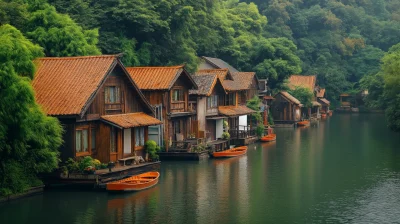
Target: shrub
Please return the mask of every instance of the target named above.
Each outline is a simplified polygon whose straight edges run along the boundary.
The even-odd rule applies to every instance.
[[[223,131],[222,138],[227,140],[230,139],[230,135],[229,132],[224,132]]]
[[[159,156],[157,154],[158,151],[160,151],[160,148],[155,141],[151,140],[148,140],[145,145],[146,152],[148,153],[151,160],[156,160],[156,162],[159,158]]]
[[[259,124],[256,129],[256,133],[258,137],[262,137],[264,134],[264,125],[263,124]]]

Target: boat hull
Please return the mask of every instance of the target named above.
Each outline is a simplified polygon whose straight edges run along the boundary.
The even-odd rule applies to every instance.
[[[310,121],[309,121],[305,120],[307,121],[302,121],[297,123],[298,126],[309,126],[310,125]]]
[[[268,135],[267,135],[261,138],[262,143],[263,142],[267,142],[274,141],[276,140],[276,134],[270,134]]]
[[[215,152],[213,153],[213,157],[218,158],[224,158],[235,157],[243,155],[247,153],[247,146],[241,146],[243,147],[239,147],[222,151],[220,152]]]
[[[146,173],[130,177],[120,180],[112,182],[106,184],[106,189],[109,191],[139,191],[144,190],[150,188],[154,186],[158,183],[158,181],[160,174],[157,172],[148,172]]]

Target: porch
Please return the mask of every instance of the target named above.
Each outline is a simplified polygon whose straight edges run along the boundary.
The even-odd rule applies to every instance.
[[[229,129],[229,132],[231,140],[231,144],[236,145],[247,145],[253,143],[258,140],[258,137],[256,133],[256,128],[249,125],[245,126],[246,125],[239,125],[237,126],[231,128],[233,129]]]

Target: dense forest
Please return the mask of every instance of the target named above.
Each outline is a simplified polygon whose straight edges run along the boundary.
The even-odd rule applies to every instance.
[[[285,87],[285,80],[292,74],[317,75],[319,85],[327,88],[327,98],[336,103],[341,92],[357,92],[367,88],[370,92],[365,103],[372,108],[386,109],[392,130],[400,130],[400,80],[399,76],[400,66],[400,34],[400,0],[186,0],[0,0],[0,101],[0,155],[2,159],[0,166],[0,194],[8,194],[20,191],[29,185],[28,181],[9,183],[27,168],[11,165],[26,159],[31,165],[28,172],[30,177],[37,173],[52,169],[57,166],[57,154],[54,150],[61,142],[61,129],[56,121],[44,115],[34,101],[34,93],[29,83],[34,73],[33,59],[42,56],[73,56],[123,53],[123,61],[126,66],[186,64],[189,71],[196,71],[199,56],[219,57],[243,71],[256,71],[259,78],[268,78],[270,87],[275,91]],[[27,117],[34,117],[36,126],[32,128]],[[39,134],[39,138],[32,137],[34,132]]]

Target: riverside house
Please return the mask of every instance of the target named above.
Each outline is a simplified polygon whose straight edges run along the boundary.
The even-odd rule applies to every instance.
[[[324,88],[316,87],[316,93],[317,101],[322,105],[321,110],[321,114],[328,114],[330,110],[329,108],[330,106],[330,101],[329,101],[325,98],[326,89]]]
[[[41,58],[36,60],[37,70],[32,84],[35,91],[36,100],[47,114],[58,118],[64,129],[63,138],[64,142],[60,149],[62,161],[70,158],[78,158],[84,156],[91,156],[105,163],[129,157],[135,154],[144,155],[144,145],[148,137],[148,126],[161,124],[161,121],[154,117],[154,110],[127,72],[117,55],[104,55],[101,56],[67,57],[57,58]]]
[[[219,95],[218,102],[213,106],[218,107],[218,116],[227,120],[229,128],[229,132],[231,139],[231,143],[239,145],[246,145],[253,141],[257,138],[255,130],[256,126],[251,119],[251,114],[256,112],[246,106],[247,101],[254,97],[258,97],[258,80],[254,72],[240,72],[232,66],[219,58],[202,57],[200,61],[199,69],[194,76],[198,76],[210,74],[216,74],[221,82],[223,89],[224,87],[225,94]]]
[[[301,117],[301,109],[303,105],[302,105],[300,101],[291,95],[287,92],[282,91],[275,95],[274,98],[275,98],[272,104],[271,108],[271,112],[274,120],[275,126],[282,126],[289,125],[291,126],[300,121]]]
[[[290,89],[294,89],[297,87],[301,87],[309,90],[313,95],[312,102],[312,106],[311,108],[307,108],[303,107],[302,112],[303,119],[304,118],[314,118],[318,119],[321,117],[320,110],[320,109],[322,105],[317,101],[316,92],[316,77],[315,75],[309,76],[293,75],[289,78],[288,82],[289,81],[288,85]]]
[[[189,89],[197,89],[197,86],[191,75],[185,70],[183,65],[177,66],[155,67],[128,67],[127,69],[131,77],[142,91],[146,98],[155,109],[156,117],[164,123],[160,126],[154,126],[150,128],[149,138],[154,140],[161,146],[165,147],[166,151],[172,151],[177,150],[182,151],[190,151],[191,147],[197,144],[197,139],[203,137],[199,132],[195,106],[189,102]]]

